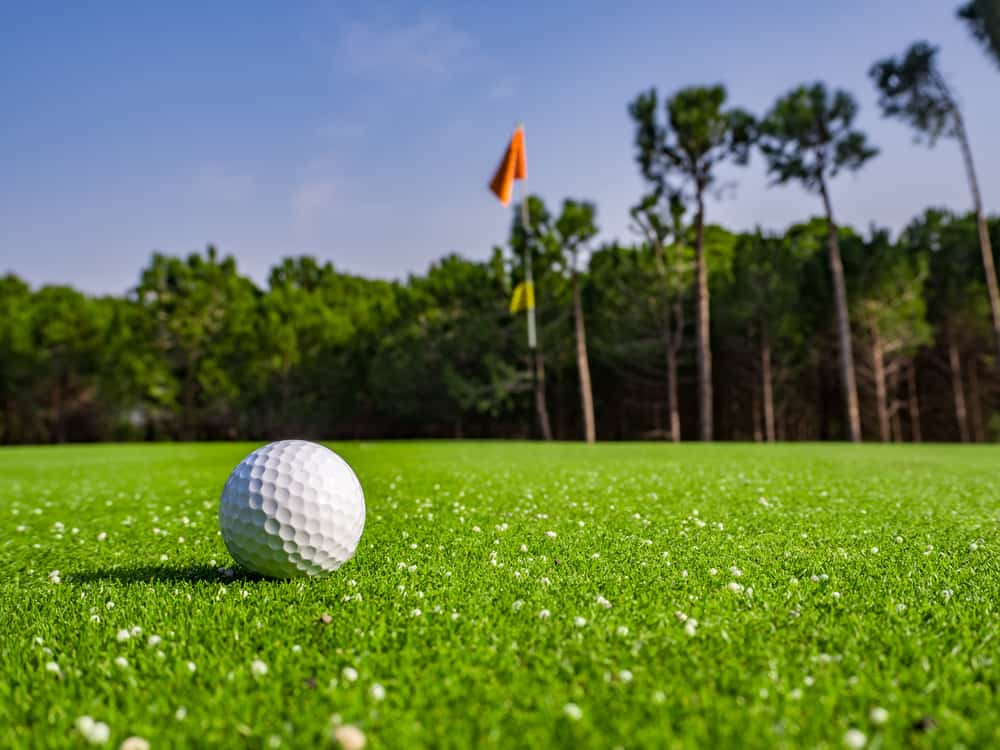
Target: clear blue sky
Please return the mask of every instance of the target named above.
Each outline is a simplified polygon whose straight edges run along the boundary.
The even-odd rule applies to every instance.
[[[804,3],[707,0],[700,2],[516,2],[499,3],[410,2],[3,3],[0,12],[0,271],[14,271],[32,283],[69,283],[93,292],[121,292],[133,286],[153,249],[181,255],[214,242],[258,282],[283,255],[313,254],[351,272],[400,278],[450,251],[480,259],[504,239],[510,216],[484,188],[517,119],[525,121],[530,188],[555,205],[567,196],[597,201],[603,238],[631,240],[626,211],[642,191],[634,161],[627,101],[651,85],[666,93],[687,84],[724,82],[734,103],[758,112],[794,84],[820,79],[856,93],[862,106],[860,121],[883,153],[858,176],[838,179],[833,196],[838,219],[865,228],[873,221],[897,229],[929,203],[965,210],[971,201],[955,145],[944,141],[933,152],[914,145],[904,125],[880,120],[866,72],[871,62],[922,37],[942,46],[942,62],[964,105],[988,209],[1000,211],[1000,75],[953,17],[958,0],[818,0]],[[735,227],[782,227],[819,211],[818,199],[793,187],[768,190],[759,156],[748,169],[732,173],[738,189],[709,205],[709,219]]]

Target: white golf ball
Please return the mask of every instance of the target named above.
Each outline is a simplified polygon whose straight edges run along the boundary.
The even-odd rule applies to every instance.
[[[300,440],[285,440],[262,446],[249,455],[233,470],[222,491],[219,509],[219,522],[224,541],[233,557],[245,568],[266,576],[278,578],[325,575],[337,569],[354,555],[364,527],[366,509],[362,487],[352,468],[334,452],[318,444]]]

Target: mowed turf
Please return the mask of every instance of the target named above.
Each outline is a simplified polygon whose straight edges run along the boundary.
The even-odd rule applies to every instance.
[[[0,450],[0,747],[85,747],[76,723],[81,715],[109,725],[109,748],[136,734],[157,747],[328,747],[339,723],[363,730],[370,748],[469,747],[857,747],[863,733],[868,747],[1000,747],[1000,449],[989,447],[476,444],[472,443],[331,444],[354,466],[366,490],[369,519],[356,557],[327,580],[268,581],[217,570],[234,564],[217,532],[217,501],[223,482],[251,444],[84,446]]]

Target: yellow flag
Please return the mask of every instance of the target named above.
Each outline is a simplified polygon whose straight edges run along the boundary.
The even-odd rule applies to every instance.
[[[510,304],[510,313],[515,314],[523,310],[533,310],[535,307],[535,301],[533,284],[528,282],[521,282],[515,287]]]

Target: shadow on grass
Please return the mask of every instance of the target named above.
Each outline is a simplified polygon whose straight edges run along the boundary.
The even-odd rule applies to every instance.
[[[155,582],[223,583],[272,580],[235,567],[231,568],[233,575],[227,575],[220,572],[218,568],[203,564],[199,565],[162,565],[138,565],[132,566],[124,565],[92,570],[74,572],[67,577],[74,582],[157,583]]]

